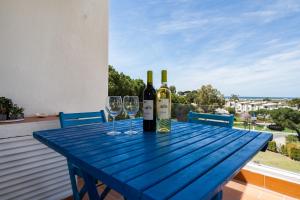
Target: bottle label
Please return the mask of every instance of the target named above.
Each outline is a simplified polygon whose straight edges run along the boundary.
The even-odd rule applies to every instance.
[[[143,116],[144,120],[153,120],[153,100],[144,100],[143,103]]]
[[[170,119],[169,104],[169,99],[160,99],[158,102],[157,106],[158,112],[158,118],[161,119]]]

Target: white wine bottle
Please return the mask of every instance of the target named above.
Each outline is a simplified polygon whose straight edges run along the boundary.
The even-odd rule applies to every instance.
[[[168,87],[167,84],[167,70],[162,70],[161,79],[162,84],[160,88],[158,89],[156,97],[157,115],[156,131],[162,133],[167,133],[171,131],[171,92]]]

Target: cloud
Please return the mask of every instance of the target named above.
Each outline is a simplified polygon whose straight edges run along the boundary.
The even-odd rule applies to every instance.
[[[243,17],[252,19],[253,20],[259,20],[264,23],[268,23],[281,18],[292,15],[293,13],[298,12],[300,11],[300,5],[299,1],[289,0],[277,0],[279,1],[275,1],[275,3],[269,4],[265,6],[258,10],[252,11],[247,12],[242,15]]]
[[[156,30],[158,34],[166,34],[181,33],[184,31],[194,30],[197,29],[204,32],[209,31],[212,27],[216,27],[221,28],[225,27],[238,25],[243,26],[243,22],[246,25],[254,22],[257,23],[268,23],[285,17],[290,16],[300,11],[300,1],[286,0],[278,0],[273,3],[267,4],[261,4],[258,9],[255,7],[249,10],[238,12],[237,10],[233,9],[232,13],[222,11],[222,9],[202,10],[193,9],[189,7],[178,8],[173,10],[161,21],[157,23]],[[174,2],[179,2],[177,1],[171,1]]]
[[[217,3],[208,1],[186,0],[177,1],[169,0],[164,1],[159,0],[135,3],[129,0],[131,8],[130,12],[119,4],[117,0],[113,0],[116,4],[112,6],[111,14],[115,12],[118,16],[117,20],[111,21],[110,46],[110,61],[117,69],[137,78],[144,78],[146,70],[153,69],[155,73],[154,77],[156,86],[160,84],[159,78],[161,67],[168,68],[170,84],[176,85],[177,90],[186,90],[197,89],[203,84],[212,84],[219,89],[226,95],[236,93],[240,95],[267,96],[300,96],[300,30],[298,26],[300,22],[300,1],[283,0],[275,1],[243,1],[239,4]]]
[[[161,23],[158,27],[158,33],[162,34],[166,34],[174,32],[183,31],[190,29],[193,29],[205,26],[206,25],[212,21],[205,19],[191,19],[189,20],[175,20]]]
[[[181,72],[181,76],[177,76],[176,80],[181,83],[177,90],[186,90],[190,88],[198,88],[203,84],[211,83],[227,95],[234,93],[242,95],[282,96],[300,96],[300,93],[298,89],[300,73],[300,47],[298,46],[293,49],[287,49],[279,53],[269,55],[269,56],[259,58],[250,65],[224,65],[220,58],[219,62],[206,63],[207,60],[199,59],[198,62],[201,65],[206,65],[210,67],[204,69],[197,67],[193,67],[194,63],[192,60],[191,65],[187,67]],[[199,62],[201,60],[204,62]],[[194,70],[196,68],[199,70]]]
[[[213,13],[207,13],[191,12],[187,14],[182,14],[182,12],[175,12],[170,14],[171,16],[170,18],[163,20],[157,24],[156,29],[156,33],[159,34],[164,34],[181,33],[185,31],[194,30],[206,31],[209,27],[224,25],[224,23],[228,24],[229,23],[233,23],[236,21],[234,18],[228,17],[220,17],[216,16],[215,17]]]

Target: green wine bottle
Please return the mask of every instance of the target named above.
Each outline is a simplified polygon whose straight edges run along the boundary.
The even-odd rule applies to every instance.
[[[147,71],[147,85],[144,91],[143,96],[143,130],[146,132],[155,132],[156,128],[156,91],[153,86],[153,75],[152,71]]]
[[[162,70],[161,79],[162,84],[160,88],[158,89],[156,97],[157,115],[157,121],[156,125],[157,125],[156,131],[162,133],[167,133],[171,131],[171,92],[168,87],[167,84],[167,70]]]

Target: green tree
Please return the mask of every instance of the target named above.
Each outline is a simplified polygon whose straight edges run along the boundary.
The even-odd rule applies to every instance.
[[[298,111],[300,108],[300,98],[295,98],[293,99],[288,102],[289,104],[289,105],[297,107]]]
[[[263,101],[271,101],[271,98],[267,97],[263,98]]]
[[[189,104],[194,103],[196,103],[196,101],[198,94],[197,90],[192,90],[194,91],[189,91],[185,92],[186,100]]]
[[[175,93],[172,93],[171,95],[171,99],[172,103],[183,104],[188,104],[188,103],[185,96],[179,95]]]
[[[215,109],[219,107],[223,107],[225,103],[225,100],[224,95],[221,94],[221,92],[214,88],[213,87],[212,85],[204,85],[197,91],[197,95],[196,102],[199,106],[199,107],[203,109],[204,112],[214,112]]]
[[[239,96],[238,95],[232,94],[229,99],[232,101],[239,101]]]
[[[176,87],[172,85],[169,87],[172,94],[176,94]]]
[[[280,109],[272,110],[271,113],[271,117],[274,123],[283,127],[291,129],[296,131],[298,135],[298,138],[300,138],[300,112],[289,108],[278,108]]]
[[[258,109],[260,110],[250,111],[249,112],[250,115],[255,115],[256,116],[260,115],[265,117],[270,114],[271,111],[266,109]]]
[[[123,96],[130,95],[139,96],[140,102],[143,98],[143,91],[145,87],[145,84],[142,79],[132,79],[128,76],[123,73],[119,73],[119,72],[115,70],[113,66],[109,65],[109,76],[108,91],[108,95],[111,96]]]
[[[232,114],[235,115],[236,113],[236,112],[235,108],[231,107],[227,107],[226,110],[230,113],[228,114]]]

